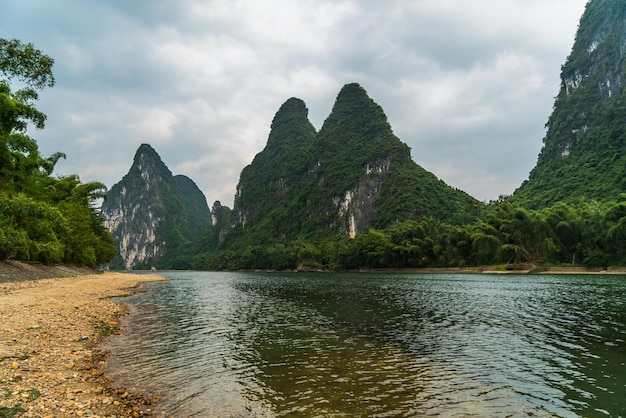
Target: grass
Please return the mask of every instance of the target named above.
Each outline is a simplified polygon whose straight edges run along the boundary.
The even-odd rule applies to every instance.
[[[24,412],[26,412],[20,405],[16,405],[16,406],[10,408],[8,407],[0,407],[0,418],[12,418],[16,417],[16,414]]]
[[[116,322],[107,322],[100,320],[98,320],[93,323],[94,327],[99,336],[104,337],[110,336],[115,334],[119,332],[119,327]]]

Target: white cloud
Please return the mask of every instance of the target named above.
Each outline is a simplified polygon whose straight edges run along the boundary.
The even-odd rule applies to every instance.
[[[0,3],[0,37],[32,42],[55,60],[56,87],[42,93],[39,108],[49,116],[46,130],[32,133],[45,155],[60,150],[67,153],[68,159],[58,163],[59,174],[78,173],[84,181],[101,180],[110,187],[128,171],[135,151],[143,141],[151,144],[174,173],[190,176],[204,191],[210,204],[215,200],[231,206],[239,173],[265,145],[274,113],[290,96],[303,99],[310,110],[309,117],[318,130],[330,112],[337,94],[344,83],[359,82],[384,109],[396,134],[412,148],[415,161],[449,183],[485,201],[514,191],[536,162],[546,122],[559,87],[559,71],[572,46],[577,25],[587,0],[473,0],[319,1],[183,0],[177,2],[154,0],[87,2],[76,0],[7,0]]]

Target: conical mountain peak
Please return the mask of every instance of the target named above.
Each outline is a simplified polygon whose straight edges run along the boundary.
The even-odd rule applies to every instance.
[[[312,140],[316,134],[315,129],[308,119],[308,110],[304,102],[300,99],[292,97],[283,103],[275,115],[271,125],[271,129],[266,149],[274,147],[294,145],[299,146],[299,144]]]
[[[382,108],[369,97],[365,89],[361,87],[358,83],[352,83],[344,86],[339,93],[337,97],[331,113],[324,123],[320,132],[324,137],[323,130],[332,130],[335,126],[340,125],[361,133],[367,136],[379,136],[385,133],[391,133],[391,129],[386,116]]]
[[[145,143],[140,145],[135,154],[131,171],[135,170],[144,171],[165,171],[169,177],[172,173],[162,160],[158,153],[148,144]]]
[[[128,173],[110,189],[102,206],[102,215],[106,225],[118,244],[119,255],[113,262],[114,266],[129,269],[137,267],[164,266],[175,267],[176,251],[190,241],[198,238],[210,225],[210,213],[203,194],[192,180],[185,176],[174,176],[155,150],[149,144],[142,144],[136,152],[133,163]]]
[[[242,227],[256,243],[271,239],[288,239],[297,236],[344,233],[352,237],[372,226],[385,227],[397,222],[424,216],[437,216],[445,220],[454,220],[470,216],[465,209],[475,203],[472,198],[447,186],[411,160],[409,147],[394,135],[382,108],[370,98],[365,90],[356,82],[344,86],[338,94],[332,111],[317,134],[307,118],[307,110],[303,101],[295,98],[288,99],[276,113],[266,148],[257,155],[251,164],[242,170],[235,198],[233,223]]]

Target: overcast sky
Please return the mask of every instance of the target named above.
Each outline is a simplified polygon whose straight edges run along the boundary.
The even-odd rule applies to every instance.
[[[83,181],[101,181],[110,187],[127,173],[139,144],[150,143],[173,173],[190,176],[205,194],[210,206],[216,199],[231,207],[240,172],[265,147],[273,115],[289,97],[298,97],[308,105],[310,120],[319,131],[343,85],[357,81],[384,110],[396,135],[411,147],[414,161],[449,184],[485,201],[514,192],[535,165],[560,81],[560,69],[573,45],[575,34],[587,0],[78,0],[0,0],[0,37],[31,43],[55,60],[56,86],[42,92],[37,107],[49,116],[44,131],[30,131],[45,156],[61,150],[68,158],[58,162],[56,174],[78,174]]]

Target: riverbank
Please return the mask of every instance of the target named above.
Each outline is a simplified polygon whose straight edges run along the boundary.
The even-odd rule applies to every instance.
[[[358,272],[379,273],[423,274],[559,274],[570,275],[588,274],[601,275],[605,274],[620,275],[626,275],[626,268],[622,267],[611,267],[607,268],[599,267],[557,266],[545,267],[537,267],[528,265],[515,268],[508,268],[504,266],[469,267],[449,268],[445,267],[441,268],[418,268],[388,269],[382,268],[363,270]]]
[[[97,273],[93,268],[83,267],[59,265],[49,265],[33,262],[25,262],[19,261],[7,260],[5,261],[0,261],[0,283],[25,280],[31,280],[47,278],[69,277],[76,276],[87,275]]]
[[[122,389],[113,391],[108,385],[102,370],[105,363],[105,354],[96,348],[103,337],[118,331],[118,319],[128,311],[124,305],[113,301],[111,297],[129,294],[129,290],[144,282],[163,280],[159,275],[137,275],[118,273],[104,273],[35,280],[25,280],[15,271],[12,280],[0,282],[0,416],[35,417],[66,417],[89,416],[93,417],[140,416],[145,414],[137,405],[149,404],[150,400],[142,399],[140,394],[134,394]],[[143,408],[149,411],[149,405]]]

